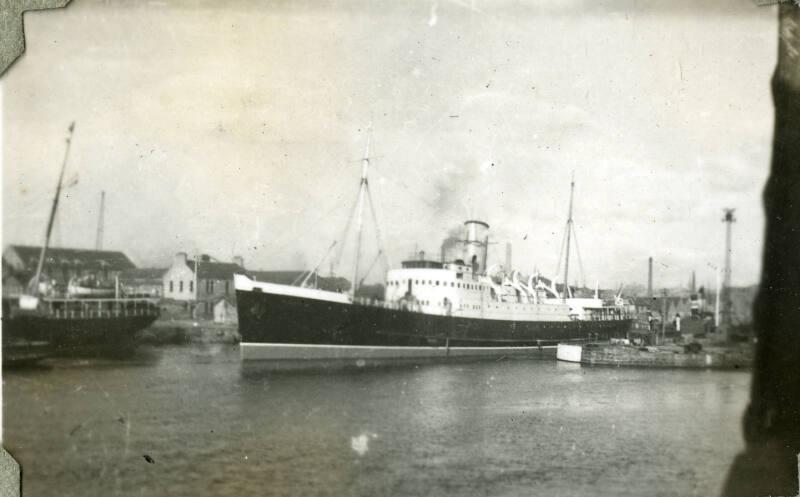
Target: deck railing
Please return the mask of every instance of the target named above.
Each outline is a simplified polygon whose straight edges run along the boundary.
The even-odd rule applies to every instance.
[[[153,299],[130,298],[114,299],[49,299],[43,300],[42,304],[47,315],[57,319],[108,319],[126,317],[136,317],[157,316],[160,311],[157,301]]]
[[[392,310],[398,310],[412,312],[421,312],[426,311],[427,314],[435,314],[432,307],[425,308],[418,303],[412,302],[387,301],[364,297],[357,297],[353,299],[353,304],[362,306],[375,307]],[[612,321],[635,320],[636,315],[632,310],[621,308],[606,308],[604,309],[594,309],[583,319],[573,318],[574,320],[591,321]],[[463,309],[453,308],[448,315],[447,308],[440,306],[436,308],[439,310],[439,315],[465,316],[474,317],[474,313],[465,313]]]

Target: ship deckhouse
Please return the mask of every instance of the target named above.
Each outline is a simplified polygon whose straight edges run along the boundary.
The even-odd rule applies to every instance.
[[[387,271],[385,301],[391,305],[427,314],[472,318],[523,321],[545,320],[550,321],[571,321],[569,304],[561,302],[547,302],[547,289],[535,284],[532,277],[522,282],[517,272],[508,275],[486,268],[488,239],[486,233],[489,227],[485,222],[474,220],[465,221],[464,258],[448,262],[426,260],[423,253],[419,259],[402,261],[401,268]]]

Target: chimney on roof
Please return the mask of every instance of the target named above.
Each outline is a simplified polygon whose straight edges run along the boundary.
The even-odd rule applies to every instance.
[[[234,256],[232,260],[232,262],[242,268],[244,268],[243,256]]]
[[[187,253],[185,252],[177,252],[174,259],[174,264],[177,265],[183,263],[184,265],[187,264]]]
[[[211,260],[210,256],[206,254],[201,254],[200,259],[201,262],[210,262]]]

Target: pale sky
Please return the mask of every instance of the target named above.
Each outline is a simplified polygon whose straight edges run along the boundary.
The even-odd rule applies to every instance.
[[[241,254],[250,269],[296,269],[313,265],[342,233],[356,196],[368,125],[372,127],[371,184],[386,248],[394,265],[416,248],[437,255],[443,237],[470,216],[491,224],[496,262],[503,262],[505,241],[512,241],[516,268],[555,273],[566,219],[571,171],[576,175],[575,221],[585,280],[608,287],[646,281],[648,255],[656,259],[656,287],[686,285],[694,268],[700,283],[714,283],[712,265],[722,266],[724,253],[723,207],[738,209],[733,239],[734,285],[757,283],[764,226],[761,193],[768,172],[773,119],[769,81],[776,61],[777,11],[748,2],[608,2],[424,1],[406,2],[355,0],[280,2],[140,2],[75,0],[66,10],[26,13],[27,52],[3,78],[3,243],[40,244],[60,164],[67,125],[77,122],[67,176],[78,174],[79,182],[63,197],[54,241],[61,246],[93,248],[101,189],[106,191],[104,248],[124,250],[139,266],[167,266],[176,251],[207,253],[224,261]],[[367,267],[376,253],[371,217],[365,211],[364,263]],[[349,277],[351,263],[344,258],[340,272]]]

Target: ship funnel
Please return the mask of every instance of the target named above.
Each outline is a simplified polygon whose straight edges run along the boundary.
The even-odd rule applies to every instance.
[[[478,273],[485,271],[486,258],[487,254],[487,245],[489,225],[483,221],[475,220],[469,220],[464,223],[466,233],[465,236],[465,261],[473,266],[473,272]]]

